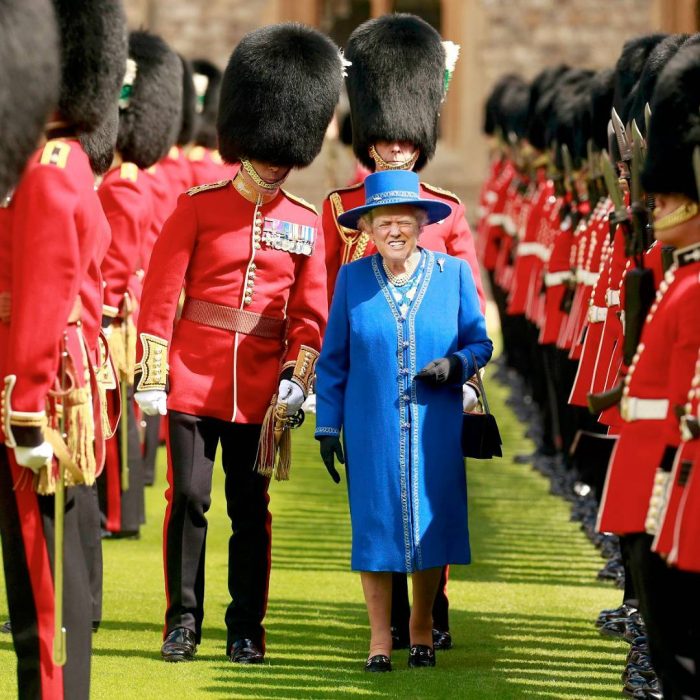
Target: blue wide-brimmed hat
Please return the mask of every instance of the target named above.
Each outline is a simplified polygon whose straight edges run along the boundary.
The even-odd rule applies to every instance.
[[[406,205],[413,206],[423,209],[427,214],[428,218],[427,223],[433,223],[445,219],[451,212],[451,208],[448,204],[441,201],[420,198],[420,183],[418,175],[414,172],[403,170],[388,170],[373,173],[367,176],[364,183],[365,193],[365,205],[349,210],[338,216],[338,222],[343,226],[353,229],[357,229],[358,220],[367,212],[378,207],[393,205]]]

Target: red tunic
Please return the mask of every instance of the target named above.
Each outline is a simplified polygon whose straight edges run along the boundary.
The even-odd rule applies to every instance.
[[[228,180],[212,186],[194,189],[181,198],[156,243],[144,284],[138,328],[137,362],[144,360],[145,333],[167,344],[170,389],[168,409],[240,423],[261,423],[278,383],[282,365],[296,360],[303,344],[318,352],[327,317],[327,303],[323,237],[318,235],[318,217],[313,207],[281,190],[275,199],[258,207],[243,197]],[[286,344],[279,340],[220,329],[181,318],[173,327],[182,284],[188,297],[287,321]],[[287,225],[288,230],[298,225],[315,238],[311,255],[277,249],[265,240],[265,229]],[[261,221],[263,240],[256,231],[256,214]]]
[[[479,259],[486,270],[491,271],[495,270],[502,238],[506,234],[503,227],[503,215],[510,190],[510,186],[516,171],[511,161],[498,161],[494,164],[493,181],[490,187],[484,189],[481,205],[484,209],[480,214],[477,241]]]
[[[201,146],[194,146],[190,150],[187,156],[190,168],[192,185],[195,186],[217,182],[222,179],[233,178],[235,174],[234,166],[231,166],[224,163],[218,151],[205,148]]]
[[[673,272],[661,286],[643,329],[641,342],[626,378],[622,410],[623,422],[608,472],[599,514],[598,529],[619,534],[643,532],[656,470],[660,465],[666,446],[677,447],[681,441],[675,407],[685,404],[688,390],[694,373],[700,339],[700,263],[684,257],[686,263]],[[633,411],[632,398],[669,402],[664,417],[633,420],[634,416],[626,412],[626,404]],[[700,251],[700,244],[694,251]]]
[[[367,235],[340,225],[336,217],[348,210],[365,204],[365,196],[363,182],[356,185],[331,192],[323,203],[322,223],[325,246],[327,277],[327,292],[329,303],[333,293],[338,272],[341,265],[356,259],[376,253],[376,248]],[[447,203],[453,209],[447,218],[424,228],[419,240],[421,246],[433,251],[446,253],[465,260],[470,266],[479,297],[481,307],[483,312],[486,303],[473,239],[465,215],[464,207],[456,196],[442,189],[421,182],[421,197]]]
[[[164,170],[165,174],[171,185],[172,194],[176,199],[196,184],[193,179],[193,175],[191,165],[187,155],[181,147],[173,146],[165,157],[157,164]]]

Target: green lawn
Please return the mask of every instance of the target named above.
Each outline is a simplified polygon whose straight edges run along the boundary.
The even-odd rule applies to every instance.
[[[532,448],[505,405],[503,389],[490,383],[491,400],[506,442],[504,460],[469,464],[470,516],[474,565],[453,568],[450,586],[451,620],[455,649],[438,655],[438,668],[410,671],[406,667],[407,651],[394,654],[394,674],[363,674],[368,632],[358,575],[349,571],[350,532],[344,484],[335,487],[321,464],[312,435],[313,418],[296,434],[292,480],[272,485],[273,533],[273,564],[269,603],[267,663],[261,667],[235,667],[224,657],[225,633],[227,530],[220,469],[217,473],[208,540],[206,620],[196,663],[164,664],[159,657],[164,599],[161,559],[161,527],[164,508],[164,453],[160,455],[158,484],[147,492],[148,524],[140,541],[105,542],[105,602],[103,628],[94,636],[93,697],[144,700],[176,696],[190,698],[523,698],[618,698],[626,644],[601,639],[592,623],[601,608],[619,605],[621,592],[595,582],[595,572],[604,563],[576,526],[568,521],[568,505],[548,494],[548,482],[529,468],[512,464],[512,454]],[[0,698],[16,695],[13,652],[9,635],[0,635]],[[0,605],[2,620],[7,612],[3,584]]]

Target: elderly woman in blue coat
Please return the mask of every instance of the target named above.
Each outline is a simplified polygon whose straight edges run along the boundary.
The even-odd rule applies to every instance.
[[[445,202],[420,199],[418,175],[409,171],[381,171],[368,176],[365,182],[366,204],[338,217],[342,225],[368,233],[379,252],[340,268],[322,351],[317,366],[317,434],[324,463],[336,483],[340,480],[333,460],[346,464],[352,532],[352,569],[360,571],[372,636],[365,670],[390,672],[392,640],[390,626],[392,572],[413,573],[413,605],[411,613],[409,667],[435,666],[432,642],[432,609],[443,565],[470,563],[466,475],[461,450],[462,384],[490,359],[492,350],[471,272],[465,261],[419,247],[421,227],[444,219],[451,209]]]

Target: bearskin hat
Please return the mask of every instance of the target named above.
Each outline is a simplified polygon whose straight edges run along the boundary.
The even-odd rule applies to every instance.
[[[634,119],[642,133],[645,134],[645,123],[644,112],[646,104],[651,101],[656,83],[659,75],[668,62],[688,39],[689,35],[685,34],[675,34],[667,37],[657,44],[650,53],[638,81],[626,99],[623,112],[620,116],[625,124]]]
[[[340,140],[343,145],[348,146],[352,146],[353,140],[352,123],[351,116],[349,112],[344,114],[341,120],[340,133]]]
[[[53,0],[61,38],[62,54],[61,67],[62,71],[59,110],[63,119],[67,121],[79,132],[88,132],[98,128],[118,97],[125,70],[127,55],[127,39],[126,18],[121,0]]]
[[[434,156],[438,134],[438,121],[440,106],[445,94],[444,82],[446,57],[439,33],[425,21],[411,14],[391,14],[367,21],[355,29],[349,38],[345,53],[347,60],[351,62],[346,83],[352,116],[354,153],[369,170],[374,170],[375,164],[367,150],[379,140],[411,142],[421,150],[414,170],[418,171]]]
[[[641,74],[649,55],[656,45],[669,35],[662,33],[654,33],[637,37],[627,41],[624,45],[615,67],[614,107],[620,116],[624,112],[625,102]]]
[[[0,64],[3,68],[0,74],[0,198],[5,197],[10,189],[15,185],[28,158],[37,146],[48,116],[57,103],[60,83],[60,53],[57,28],[50,0],[3,0],[0,4]]]
[[[224,160],[230,163],[245,157],[284,166],[301,167],[309,165],[320,151],[325,133],[339,99],[342,82],[342,61],[338,49],[330,39],[316,30],[293,22],[263,27],[245,35],[231,56],[223,77],[218,122],[219,150]]]
[[[120,112],[119,129],[117,148],[123,160],[134,163],[141,168],[148,168],[166,155],[170,147],[175,143],[180,128],[182,105],[182,64],[176,53],[159,37],[145,31],[135,31],[129,35],[129,58],[136,63],[136,73],[128,95],[124,99]]]
[[[504,94],[511,85],[524,82],[520,76],[515,74],[506,74],[499,79],[493,87],[484,105],[484,111],[483,132],[490,136],[494,134],[501,119],[500,111],[501,107],[501,101]]]
[[[196,94],[196,111],[197,115],[194,139],[194,144],[207,148],[214,149],[218,148],[217,119],[219,110],[222,73],[218,67],[206,59],[196,59],[192,61],[193,78]]]
[[[601,150],[607,149],[608,145],[607,127],[610,120],[613,103],[615,70],[611,68],[598,71],[591,79],[589,85],[589,105],[590,135],[596,147]]]
[[[531,83],[528,109],[527,126],[527,138],[531,145],[539,150],[545,150],[547,146],[545,132],[548,112],[551,107],[552,99],[552,91],[560,77],[570,70],[568,66],[562,64],[555,67],[548,68],[539,73]]]
[[[527,122],[530,92],[529,87],[522,79],[510,82],[502,92],[500,101],[498,114],[496,118],[496,126],[500,128],[502,133],[505,138],[518,140],[525,137],[527,130]]]
[[[119,129],[119,110],[118,103],[116,100],[113,105],[99,126],[91,132],[84,132],[79,135],[79,140],[89,159],[92,170],[95,175],[104,175],[109,169],[114,159]]]
[[[693,165],[693,151],[700,143],[700,44],[690,41],[669,61],[659,76],[651,104],[651,118],[647,141],[648,151],[642,175],[642,180],[645,190],[650,193],[680,193],[695,201],[699,200]]]
[[[191,63],[182,56],[179,56],[182,67],[182,109],[180,129],[176,142],[178,146],[185,146],[193,141],[196,127],[197,94],[195,88],[193,78],[194,73]]]

